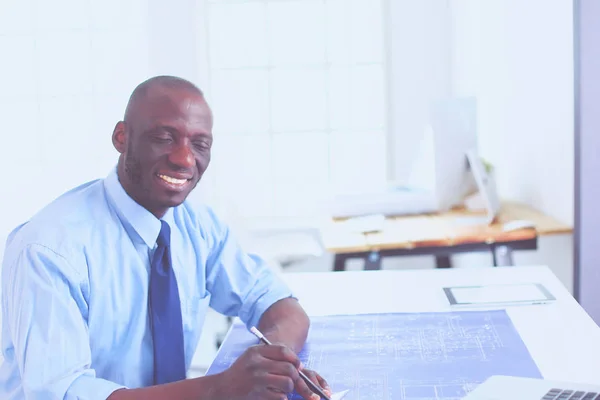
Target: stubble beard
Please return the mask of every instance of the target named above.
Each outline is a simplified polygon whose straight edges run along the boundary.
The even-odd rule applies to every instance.
[[[144,187],[143,182],[142,166],[139,160],[135,155],[131,145],[128,145],[128,150],[124,159],[124,171],[131,188],[132,193],[130,195],[137,197],[148,197],[149,189]],[[134,198],[139,204],[143,203],[144,199],[142,198]]]

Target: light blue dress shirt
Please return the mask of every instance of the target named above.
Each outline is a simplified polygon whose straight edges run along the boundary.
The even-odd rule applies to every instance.
[[[153,349],[148,317],[148,297],[150,262],[160,228],[160,221],[128,196],[119,182],[115,169],[105,179],[92,181],[67,192],[12,232],[8,238],[2,269],[2,350],[5,361],[0,367],[0,399],[106,399],[114,390],[124,387],[134,388],[152,385],[153,375]],[[264,311],[276,301],[291,296],[291,292],[261,259],[243,252],[232,237],[230,232],[207,207],[194,208],[188,202],[169,210],[163,219],[170,224],[172,261],[180,292],[187,369],[198,343],[208,306],[223,314],[240,317],[248,326],[256,325]]]

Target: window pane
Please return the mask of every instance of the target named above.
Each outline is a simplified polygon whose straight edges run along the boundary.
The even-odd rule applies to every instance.
[[[331,67],[328,72],[329,92],[329,107],[330,125],[332,129],[339,130],[343,129],[352,131],[373,130],[383,129],[385,122],[385,96],[383,67],[377,64],[363,66],[347,67]]]
[[[317,212],[320,205],[328,195],[329,181],[329,153],[328,134],[321,132],[304,132],[301,133],[276,134],[273,139],[274,145],[274,182],[276,211],[278,215],[292,216],[297,215],[307,215]]]
[[[383,31],[383,17],[381,0],[345,0],[351,3],[351,20],[349,24],[351,28],[349,38],[352,44],[352,61],[356,63],[379,63],[383,61],[383,50],[384,46]]]
[[[86,129],[93,119],[92,102],[88,97],[67,96],[67,97],[49,99],[40,103],[40,117],[41,125],[39,131],[42,137],[43,158],[48,161],[85,161],[97,155],[95,147],[90,145],[91,138],[96,132],[91,129]],[[107,141],[110,136],[111,132],[106,132]]]
[[[350,67],[331,67],[328,71],[329,109],[330,127],[335,130],[348,130],[352,128],[351,111],[352,76]]]
[[[298,184],[288,182],[286,183],[275,185],[275,206],[273,215],[290,217],[299,216],[312,216],[323,213],[327,206],[327,202],[330,198],[330,185],[325,185],[321,186],[317,183],[311,182],[302,182]]]
[[[34,181],[29,176],[29,168],[36,168],[41,151],[41,144],[33,135],[39,131],[37,124],[38,118],[37,110],[38,104],[34,97],[33,99],[18,101],[5,99],[0,102],[0,115],[2,115],[2,146],[0,146],[0,154],[6,165],[11,165],[18,166],[19,170],[19,174],[4,174],[10,176],[15,176],[23,181],[30,182]],[[13,186],[7,186],[3,185],[5,188],[10,187],[12,191]],[[25,175],[28,179],[22,179]],[[27,196],[16,196],[19,198]]]
[[[351,11],[349,7],[350,2],[347,0],[329,0],[326,5],[327,9],[326,16],[327,14],[327,57],[329,62],[335,65],[349,66],[351,62],[350,21]]]
[[[26,99],[36,95],[35,62],[35,43],[33,38],[25,36],[21,37],[15,36],[0,36],[0,52],[2,59],[2,74],[0,74],[0,98],[11,99],[18,97]]]
[[[371,131],[367,132],[349,134],[346,132],[335,132],[330,135],[330,162],[331,180],[334,190],[340,191],[375,188],[385,183],[387,163],[386,150],[386,139],[384,131]]]
[[[109,31],[92,34],[92,65],[94,92],[104,94],[121,94],[124,98],[128,96],[138,83],[148,78],[148,52],[147,43],[141,30],[133,30],[114,33]],[[124,64],[128,68],[123,68]]]
[[[326,7],[328,60],[335,65],[347,66],[358,63],[380,63],[384,61],[383,55],[384,43],[383,34],[384,30],[383,23],[382,0],[328,0]]]
[[[323,211],[334,188],[381,185],[386,179],[386,107],[383,60],[383,21],[381,0],[293,0],[279,1],[263,0],[222,2],[209,0],[210,39],[211,101],[215,115],[215,135],[219,148],[214,153],[214,180],[220,201],[235,204],[237,214],[245,216],[274,215],[284,216],[305,215]]]
[[[269,129],[269,82],[267,70],[218,70],[213,72],[211,90],[212,96],[211,103],[214,114],[214,128],[215,132],[232,133],[266,133]]]
[[[213,150],[213,155],[210,168],[215,175],[215,186],[218,193],[217,198],[221,205],[226,204],[225,208],[233,207],[237,213],[246,216],[253,216],[272,215],[273,208],[272,179],[271,138],[266,135],[248,135],[242,136],[216,135]]]
[[[269,13],[269,30],[271,62],[273,66],[325,63],[325,42],[324,38],[325,30],[325,8],[322,1],[315,1],[303,0],[300,1],[271,2],[268,7]]]
[[[145,0],[91,0],[91,7],[92,27],[101,30],[108,29],[112,30],[138,28],[144,26],[144,18],[147,13],[147,4]]]
[[[32,4],[34,0],[2,0],[2,10],[0,13],[0,34],[15,33],[31,33],[34,16]]]
[[[210,62],[212,67],[228,67],[235,68],[253,66],[268,66],[267,35],[266,6],[263,2],[250,2],[252,3],[212,4],[209,10],[209,18]]]
[[[91,46],[89,37],[76,33],[68,34],[50,34],[37,39],[37,48],[39,56],[38,65],[39,80],[41,87],[41,94],[45,96],[84,94],[91,94]]]
[[[325,84],[325,70],[320,68],[312,69],[277,69],[273,71],[272,78],[271,118],[273,130],[277,132],[317,130],[325,130],[327,122],[326,93]]]
[[[61,30],[86,29],[89,27],[89,15],[87,2],[79,0],[55,0],[51,1],[36,1],[36,27],[41,30]]]
[[[329,156],[328,151],[329,147],[328,138],[329,134],[322,132],[305,132],[297,133],[277,134],[273,136],[274,162],[274,176],[276,185],[287,183],[309,184],[317,182],[324,185],[328,183]]]
[[[379,63],[374,65],[360,66],[353,68],[350,86],[351,96],[351,110],[350,108],[352,128],[357,130],[374,129],[383,129],[385,120],[385,98],[383,68]]]

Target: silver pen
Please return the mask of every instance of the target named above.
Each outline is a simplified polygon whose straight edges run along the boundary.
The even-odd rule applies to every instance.
[[[299,375],[311,389],[314,393],[318,394],[322,398],[328,400],[332,400],[314,383],[299,369]],[[273,345],[256,327],[251,327],[250,330],[260,341],[267,345]]]

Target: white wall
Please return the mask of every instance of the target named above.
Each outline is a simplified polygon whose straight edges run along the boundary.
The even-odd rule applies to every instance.
[[[573,112],[573,14],[571,1],[555,0],[485,0],[452,0],[452,86],[455,95],[477,95],[479,111],[479,144],[481,154],[497,167],[498,188],[501,196],[525,202],[568,224],[573,224],[574,117]],[[570,289],[572,282],[572,239],[570,235],[541,240],[537,261],[548,264]]]
[[[428,118],[431,101],[449,96],[451,87],[451,27],[449,0],[389,0],[387,10],[387,40],[388,84],[389,139],[390,177],[395,180],[404,181],[408,179],[417,152],[415,150],[421,141]]]
[[[572,5],[570,1],[531,0],[526,2],[515,0],[453,0],[453,92],[458,95],[476,95],[479,101],[480,151],[498,167],[498,185],[502,195],[529,203],[569,224],[573,224],[573,168],[574,162],[573,131],[574,127],[573,104],[573,40]]]
[[[143,0],[91,0],[87,1],[71,0],[44,1],[22,0],[2,0],[0,14],[0,119],[3,123],[0,169],[5,172],[4,182],[0,187],[0,197],[4,213],[0,219],[0,256],[7,233],[65,190],[89,180],[105,176],[116,161],[117,153],[112,147],[110,138],[114,125],[122,116],[128,95],[135,85],[149,75],[147,20],[147,5]]]

